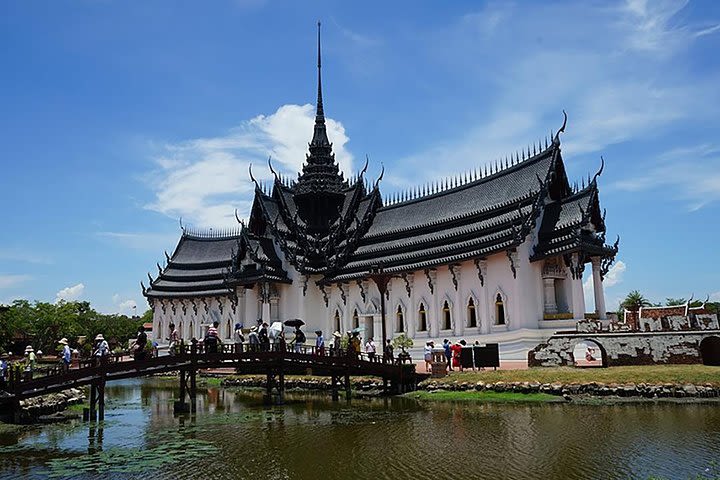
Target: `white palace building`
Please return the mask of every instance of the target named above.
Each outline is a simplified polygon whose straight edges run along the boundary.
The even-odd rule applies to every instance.
[[[586,264],[591,267],[597,318],[606,319],[602,280],[618,252],[618,243],[607,245],[605,218],[599,202],[598,178],[603,167],[581,187],[572,187],[565,170],[560,139],[566,123],[549,139],[482,170],[435,182],[385,199],[380,190],[381,177],[370,183],[364,176],[368,164],[356,178],[346,179],[339,170],[325,124],[318,43],[318,83],[316,121],[306,160],[295,181],[276,176],[271,188],[262,188],[257,181],[250,218],[226,234],[184,228],[178,245],[143,292],[154,312],[153,329],[157,338],[167,337],[169,323],[176,323],[184,339],[203,338],[206,325],[218,320],[222,337],[229,338],[236,322],[248,327],[261,318],[269,323],[298,317],[306,322],[308,333],[318,329],[326,333],[364,327],[364,336],[380,338],[382,329],[380,293],[371,273],[378,270],[390,276],[386,299],[386,329],[388,337],[402,333],[414,339],[464,338],[469,341],[500,342],[503,358],[527,358],[527,350],[559,329],[574,328],[586,315],[582,281]]]

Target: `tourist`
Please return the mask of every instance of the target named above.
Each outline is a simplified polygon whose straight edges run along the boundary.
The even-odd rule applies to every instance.
[[[102,334],[98,334],[95,338],[95,345],[94,356],[100,360],[101,362],[104,361],[109,354],[109,347],[108,343],[104,338]]]
[[[392,343],[390,339],[387,339],[384,347],[383,354],[383,359],[384,363],[394,363],[394,349]]]
[[[321,356],[325,356],[325,341],[321,330],[316,330],[315,332],[317,337],[316,338],[316,353]]]
[[[168,351],[169,355],[175,355],[180,345],[180,336],[178,331],[174,323],[170,323],[169,327],[170,333]]]
[[[134,359],[137,361],[143,361],[146,357],[146,348],[148,339],[143,326],[142,325],[138,327],[138,331],[137,336],[134,343],[133,350]]]
[[[431,366],[433,353],[433,347],[434,345],[432,341],[427,341],[424,350],[424,358],[426,370],[429,374],[432,370]]]
[[[359,358],[361,353],[361,340],[358,332],[353,332],[350,341],[350,349],[351,353],[355,358]]]
[[[287,350],[287,343],[285,333],[284,331],[280,331],[278,335],[276,340],[277,348],[279,352],[286,352]]]
[[[218,353],[218,345],[220,341],[218,331],[219,322],[215,321],[208,329],[205,337],[203,343],[204,344],[206,353]]]
[[[333,334],[333,355],[338,356],[339,356],[342,348],[342,335],[339,331],[335,331]]]
[[[62,338],[58,343],[62,346],[61,361],[62,359],[63,372],[67,373],[70,370],[72,354],[70,349],[66,338]]]
[[[4,390],[7,388],[8,368],[8,355],[4,352],[0,357],[0,390]]]
[[[448,370],[451,371],[453,370],[452,363],[452,358],[451,345],[449,340],[444,338],[443,343],[443,347],[446,359],[447,365]]]
[[[242,349],[241,345],[245,342],[245,338],[242,329],[242,324],[236,322],[233,336],[236,347],[236,352],[240,352]]]
[[[372,337],[370,337],[368,341],[365,345],[365,352],[367,356],[369,361],[375,361],[376,351],[376,346]]]
[[[259,342],[258,327],[254,325],[250,330],[248,337],[249,345],[249,349],[252,351],[257,351],[259,347],[260,341]]]
[[[301,330],[299,325],[295,327],[293,343],[294,345],[294,353],[303,353],[303,349],[306,338],[305,334]]]
[[[270,347],[270,342],[268,334],[268,325],[266,322],[262,322],[260,328],[258,332],[258,336],[260,345],[260,349],[263,351],[269,351]]]
[[[462,372],[462,365],[460,359],[460,355],[462,348],[461,342],[457,342],[450,347],[452,354],[452,361],[453,367],[458,367]]]

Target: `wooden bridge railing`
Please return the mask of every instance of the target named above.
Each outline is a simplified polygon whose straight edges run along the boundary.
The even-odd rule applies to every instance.
[[[145,356],[130,358],[120,353],[80,360],[76,367],[67,370],[62,366],[52,367],[39,374],[30,375],[20,366],[9,368],[6,390],[17,396],[33,396],[44,390],[88,384],[92,379],[101,377],[111,379],[189,368],[195,369],[210,368],[237,368],[253,366],[271,368],[284,362],[296,368],[352,371],[351,375],[372,375],[387,378],[398,377],[402,378],[410,360],[408,356],[390,359],[380,355],[370,356],[342,349],[326,348],[322,349],[309,345],[296,346],[282,343],[262,344],[219,344],[215,346],[196,343],[181,344],[169,355],[154,357],[147,351]]]

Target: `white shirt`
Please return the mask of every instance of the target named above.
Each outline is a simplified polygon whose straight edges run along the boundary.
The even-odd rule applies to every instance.
[[[366,353],[376,353],[376,347],[374,343],[374,341],[370,340],[372,341],[367,342],[365,346],[365,349]]]

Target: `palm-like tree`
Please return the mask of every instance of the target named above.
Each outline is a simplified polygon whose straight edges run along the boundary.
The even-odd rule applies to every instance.
[[[652,306],[651,302],[644,297],[638,290],[634,290],[629,293],[621,303],[621,307],[631,311],[638,311],[642,307]]]

